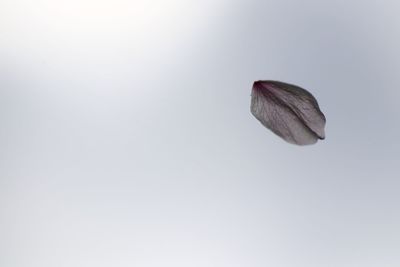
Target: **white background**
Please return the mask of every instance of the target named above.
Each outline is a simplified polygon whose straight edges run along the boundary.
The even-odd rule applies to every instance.
[[[400,151],[400,92],[400,22],[398,1],[277,1],[230,1],[226,0],[178,1],[73,0],[69,1],[29,0],[1,0],[0,5],[0,267],[135,266],[294,267],[400,267]],[[296,84],[312,92],[327,118],[326,139],[308,147],[298,147],[286,143],[266,129],[249,113],[250,95],[253,80],[274,79]]]

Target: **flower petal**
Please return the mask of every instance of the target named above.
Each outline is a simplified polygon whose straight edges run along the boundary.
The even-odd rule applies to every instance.
[[[320,110],[316,99],[307,91],[297,86],[277,81],[255,81],[253,87],[252,91],[251,110],[252,114],[266,127],[285,140],[290,143],[301,145],[307,145],[316,143],[318,139],[325,139],[325,134],[324,129],[326,121],[324,114]]]

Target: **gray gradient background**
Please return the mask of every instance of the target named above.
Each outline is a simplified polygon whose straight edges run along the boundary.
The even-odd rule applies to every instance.
[[[400,267],[400,151],[399,101],[400,75],[400,4],[396,1],[210,1],[99,1],[1,0],[0,8],[0,267],[133,266],[190,266],[357,267]],[[257,79],[278,79],[305,87],[314,94],[327,118],[327,139],[309,147],[299,147],[285,143],[262,126],[249,112],[251,84]]]

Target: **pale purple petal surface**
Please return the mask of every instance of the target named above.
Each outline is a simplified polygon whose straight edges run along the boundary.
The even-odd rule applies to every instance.
[[[256,81],[253,85],[251,103],[251,112],[263,125],[288,142],[293,144],[302,145],[308,145],[316,143],[320,139],[325,139],[325,134],[324,128],[326,121],[324,114],[322,113],[316,100],[309,92],[304,89],[297,86],[277,81]]]

